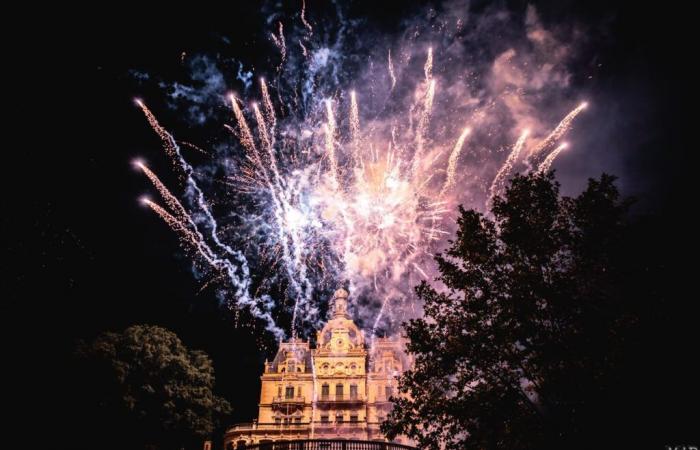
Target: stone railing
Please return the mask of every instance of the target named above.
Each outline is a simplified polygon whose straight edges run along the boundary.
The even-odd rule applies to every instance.
[[[357,395],[350,395],[348,396],[340,394],[336,394],[335,396],[326,395],[322,395],[318,397],[317,402],[323,403],[328,402],[349,403],[362,402],[366,401],[361,396]]]
[[[374,441],[340,440],[331,440],[318,439],[314,440],[306,440],[284,441],[253,444],[245,446],[233,447],[226,450],[320,450],[417,450],[413,447],[388,442]]]
[[[273,403],[304,403],[305,401],[305,397],[303,396],[299,396],[289,397],[284,396],[280,397],[274,397],[273,399]]]

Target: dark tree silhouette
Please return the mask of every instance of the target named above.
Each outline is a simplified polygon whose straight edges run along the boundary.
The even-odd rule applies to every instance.
[[[612,176],[603,174],[599,180],[590,179],[586,190],[576,198],[561,198],[552,173],[515,176],[503,197],[494,199],[491,218],[461,207],[456,238],[445,253],[436,257],[440,274],[435,288],[424,282],[415,289],[425,304],[425,317],[404,323],[409,352],[415,357],[415,368],[401,376],[398,389],[405,395],[393,399],[395,407],[382,428],[391,437],[401,434],[414,438],[422,449],[476,449],[493,448],[528,449],[585,447],[587,437],[602,436],[596,416],[606,416],[601,409],[623,372],[618,370],[630,337],[638,325],[636,306],[626,290],[638,276],[627,263],[626,234],[629,226],[627,218],[630,201],[621,199]]]
[[[90,414],[97,414],[119,426],[120,430],[114,430],[107,424],[103,425],[103,435],[95,445],[100,447],[141,446],[152,448],[200,448],[203,439],[212,433],[221,415],[230,413],[231,408],[228,402],[213,394],[214,372],[211,361],[205,352],[186,349],[176,334],[162,327],[135,324],[121,333],[104,333],[89,344],[79,346],[78,355],[84,364],[86,398],[92,400],[92,404],[87,407]]]

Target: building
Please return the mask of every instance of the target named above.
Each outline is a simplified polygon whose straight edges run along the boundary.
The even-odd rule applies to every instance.
[[[375,338],[369,347],[364,334],[354,323],[347,311],[348,292],[340,288],[334,293],[332,317],[317,335],[316,348],[312,348],[309,343],[298,339],[282,342],[274,359],[265,363],[262,379],[258,419],[251,423],[233,425],[225,434],[225,446],[227,450],[260,443],[312,439],[339,439],[377,441],[386,441],[379,428],[392,406],[389,399],[396,391],[396,377],[409,367],[410,361],[405,352],[405,341],[400,338]],[[396,443],[408,443],[397,438]]]

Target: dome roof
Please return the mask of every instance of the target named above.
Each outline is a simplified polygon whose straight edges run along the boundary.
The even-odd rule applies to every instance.
[[[333,312],[332,317],[325,325],[318,335],[318,348],[323,348],[329,345],[332,338],[338,339],[347,340],[349,348],[360,348],[364,346],[364,336],[352,319],[347,310],[348,292],[342,288],[335,291],[333,298]]]

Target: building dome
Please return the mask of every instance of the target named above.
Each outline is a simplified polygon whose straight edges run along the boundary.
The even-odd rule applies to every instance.
[[[354,349],[358,350],[364,348],[364,336],[352,319],[348,311],[348,300],[349,292],[341,288],[335,291],[332,301],[332,311],[331,318],[318,334],[318,341],[319,349],[323,349],[332,350],[337,353],[347,352]]]

